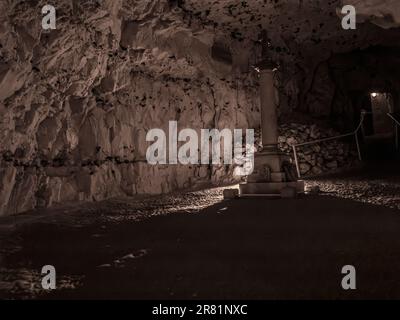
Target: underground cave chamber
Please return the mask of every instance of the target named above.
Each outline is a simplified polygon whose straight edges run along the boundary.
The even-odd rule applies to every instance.
[[[360,8],[356,30],[342,30],[336,9],[344,1],[335,1],[317,7],[307,1],[299,6],[289,1],[279,4],[258,4],[254,1],[230,6],[220,3],[211,6],[191,1],[167,1],[161,0],[148,7],[127,1],[98,4],[87,1],[72,5],[66,0],[58,5],[59,17],[55,30],[42,30],[37,14],[39,3],[20,2],[2,5],[1,84],[0,88],[1,114],[0,212],[2,216],[73,202],[100,201],[117,197],[159,194],[241,182],[233,176],[233,166],[179,165],[150,166],[146,163],[147,133],[152,128],[168,129],[168,121],[178,121],[179,128],[256,129],[256,145],[261,146],[261,131],[260,78],[253,68],[264,59],[270,59],[278,66],[273,83],[279,125],[277,139],[279,150],[293,158],[292,146],[349,133],[358,127],[363,110],[365,119],[358,133],[359,151],[352,136],[298,147],[297,172],[302,177],[314,177],[355,167],[375,154],[393,156],[399,114],[399,53],[396,21],[374,16],[373,8]],[[398,10],[388,6],[389,13]]]

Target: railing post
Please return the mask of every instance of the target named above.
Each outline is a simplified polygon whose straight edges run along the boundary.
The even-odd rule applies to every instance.
[[[360,121],[361,125],[360,127],[363,138],[366,136],[365,131],[364,125],[363,124],[366,112],[364,111],[362,111],[360,117]],[[356,132],[357,134],[357,129]]]
[[[359,159],[361,161],[362,161],[362,157],[359,143],[358,135],[358,131],[357,131],[353,134],[355,135],[355,139],[358,153]]]
[[[393,120],[395,125],[395,138],[396,152],[399,148],[399,134],[398,129],[400,125],[400,123],[391,113],[387,113],[387,116]]]
[[[301,174],[299,166],[297,154],[296,147],[295,145],[292,145],[294,156],[295,163],[298,176],[298,178],[301,178]]]

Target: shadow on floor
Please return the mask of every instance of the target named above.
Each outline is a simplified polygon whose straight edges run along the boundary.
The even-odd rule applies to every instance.
[[[80,228],[72,228],[40,223],[26,227],[20,233],[22,249],[6,257],[2,264],[9,268],[27,267],[40,270],[43,265],[50,264],[56,267],[58,277],[70,275],[83,275],[82,286],[73,290],[57,290],[42,298],[83,299],[103,298],[112,299],[330,299],[372,299],[400,298],[400,216],[397,210],[326,196],[307,197],[294,200],[242,199],[222,202],[207,208],[196,214],[181,213],[172,215],[155,217],[139,222],[96,224]],[[343,265],[354,265],[357,271],[357,291],[344,291],[341,287]]]

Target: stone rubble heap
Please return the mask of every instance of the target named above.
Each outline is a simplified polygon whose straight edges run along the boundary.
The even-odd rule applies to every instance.
[[[336,171],[354,166],[358,159],[354,141],[350,136],[350,140],[345,138],[337,139],[311,145],[301,146],[297,148],[297,153],[301,175],[318,175],[326,173],[331,173]],[[307,125],[292,123],[280,126],[280,135],[278,140],[280,149],[286,153],[292,153],[292,145],[337,136],[341,134],[331,129],[325,129],[316,125]]]
[[[357,165],[358,159],[357,152],[354,139],[350,138],[342,138],[304,146],[300,146],[296,148],[300,171],[302,176],[314,176],[336,172]],[[280,125],[278,142],[279,149],[283,152],[290,155],[294,160],[292,145],[328,138],[340,135],[341,134],[332,129],[327,129],[315,124],[310,125],[295,123],[286,123]],[[259,147],[261,146],[260,132],[256,132],[256,140]]]

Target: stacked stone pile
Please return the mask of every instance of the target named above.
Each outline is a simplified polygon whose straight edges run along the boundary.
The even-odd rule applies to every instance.
[[[297,147],[297,153],[301,175],[319,175],[325,173],[335,172],[339,169],[344,169],[353,166],[357,161],[357,152],[355,146],[354,139],[350,138],[346,138],[336,139],[320,143]],[[292,153],[292,145],[337,136],[341,134],[332,129],[325,129],[316,125],[306,125],[291,123],[280,126],[279,148],[286,153]]]
[[[311,176],[331,173],[357,165],[358,158],[354,140],[350,137],[348,138],[342,138],[314,144],[296,147],[300,171],[302,176]],[[289,154],[293,157],[293,152],[292,145],[303,143],[336,136],[341,134],[334,130],[324,128],[315,124],[309,125],[294,123],[288,123],[280,125],[279,132],[278,146],[282,152]],[[256,136],[256,141],[261,141],[259,132]]]

